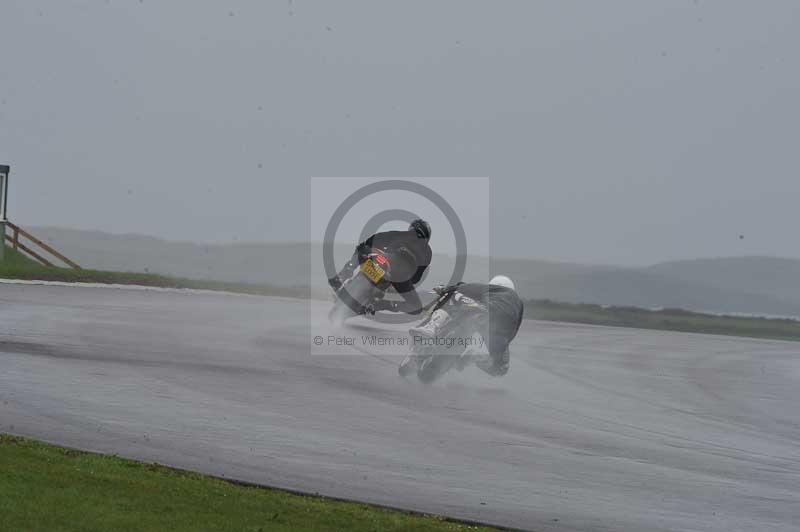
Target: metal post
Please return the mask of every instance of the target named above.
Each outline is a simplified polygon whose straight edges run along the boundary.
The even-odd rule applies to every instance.
[[[0,165],[0,261],[4,258],[7,215],[8,189],[8,184],[10,169],[10,165]]]
[[[8,194],[8,185],[10,169],[10,165],[0,165],[0,198],[3,202],[0,202],[0,219],[4,222],[8,220],[7,212]]]

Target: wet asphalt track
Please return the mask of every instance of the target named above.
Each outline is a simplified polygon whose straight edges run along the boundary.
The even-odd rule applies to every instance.
[[[800,526],[800,344],[527,321],[513,347],[510,375],[496,381],[471,368],[430,387],[399,378],[390,358],[380,348],[350,356],[309,356],[311,338],[325,328],[326,304],[276,298],[100,288],[0,284],[0,430],[72,446],[147,460],[265,484],[535,530],[643,530],[796,531]],[[363,322],[354,335],[378,326]]]

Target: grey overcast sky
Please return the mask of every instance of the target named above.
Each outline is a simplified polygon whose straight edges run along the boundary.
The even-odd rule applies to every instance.
[[[141,233],[172,239],[215,242],[304,240],[308,231],[308,177],[313,176],[490,176],[493,181],[493,246],[496,254],[631,265],[681,258],[758,254],[800,257],[800,171],[800,1],[567,1],[249,1],[6,1],[0,5],[0,161],[12,164],[10,216],[19,223]],[[454,202],[470,190],[453,191]]]

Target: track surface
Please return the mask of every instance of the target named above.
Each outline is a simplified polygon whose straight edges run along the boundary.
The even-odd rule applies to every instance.
[[[378,350],[346,356],[310,356],[310,344],[329,307],[324,303],[219,294],[0,284],[0,431],[272,485],[535,530],[796,530],[800,523],[800,344],[527,321],[512,349],[512,369],[504,379],[495,380],[472,368],[429,387],[399,378],[390,358]],[[381,331],[378,325],[363,322],[350,332]]]

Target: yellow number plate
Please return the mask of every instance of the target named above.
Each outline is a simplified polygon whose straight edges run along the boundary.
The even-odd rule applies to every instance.
[[[362,263],[360,267],[360,271],[371,281],[375,284],[378,284],[379,282],[384,276],[387,273],[371,259],[369,259]]]

